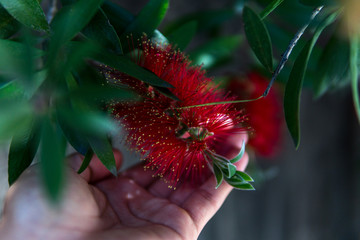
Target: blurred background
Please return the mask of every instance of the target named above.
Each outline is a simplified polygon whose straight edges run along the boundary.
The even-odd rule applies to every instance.
[[[360,127],[356,118],[352,102],[351,89],[347,86],[324,95],[316,100],[308,89],[303,92],[301,103],[301,147],[296,151],[284,122],[279,121],[279,141],[268,143],[270,146],[275,145],[276,150],[270,154],[258,154],[256,148],[249,147],[251,159],[248,172],[254,177],[256,191],[248,192],[234,190],[230,195],[220,210],[208,224],[200,235],[199,240],[225,239],[230,240],[240,239],[245,240],[271,239],[280,240],[346,239],[344,240],[360,239]],[[227,20],[219,27],[208,32],[198,34],[184,52],[193,52],[215,35],[240,36],[242,44],[231,53],[231,59],[224,59],[224,64],[209,69],[208,76],[215,76],[215,82],[227,77],[225,88],[232,82],[228,79],[245,79],[249,72],[258,71],[260,75],[263,71],[254,63],[255,59],[249,52],[249,47],[243,34],[243,26],[240,12]],[[178,1],[171,0],[169,10],[159,30],[166,29],[167,25],[185,15],[200,11],[225,9],[230,6],[241,9],[245,1],[187,0]],[[296,31],[296,20],[309,17],[312,8],[305,8],[298,12],[286,12],[286,6],[278,11],[284,12],[295,19],[292,27],[276,18],[277,11],[273,13],[275,20],[291,34],[285,36],[285,42],[289,42]],[[7,145],[0,150],[0,201],[2,202],[7,189]],[[126,9],[135,14],[146,4],[147,0],[122,0],[117,2]],[[273,39],[273,44],[282,46],[282,50],[274,49],[275,56],[279,57],[286,48],[281,42],[279,29],[275,29],[269,32]],[[125,159],[127,166],[137,162],[137,157],[126,151]],[[283,93],[280,84],[277,88],[277,94],[281,104]],[[281,106],[275,115],[277,119],[284,119]],[[290,69],[284,69],[284,73],[280,77],[280,81],[286,77]],[[116,144],[125,151],[119,139]],[[266,119],[263,124],[270,124]],[[285,1],[285,5],[293,0]]]

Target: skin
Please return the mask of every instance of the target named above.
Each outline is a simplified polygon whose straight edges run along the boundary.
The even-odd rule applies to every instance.
[[[41,185],[37,166],[33,166],[23,173],[16,183],[9,190],[6,197],[3,218],[0,223],[0,235],[2,240],[33,239],[39,240],[43,239],[52,240],[62,239],[67,240],[78,239],[91,240],[95,239],[110,240],[114,239],[139,240],[161,239],[186,240],[196,239],[205,225],[218,210],[232,189],[228,184],[224,183],[215,190],[215,180],[213,175],[199,185],[195,186],[184,183],[180,183],[175,190],[169,188],[161,179],[152,177],[153,171],[143,171],[143,165],[139,164],[123,172],[116,178],[110,175],[98,158],[94,157],[89,167],[79,176],[73,169],[78,169],[82,160],[81,155],[75,154],[68,158],[69,166],[66,171],[66,185],[60,205],[56,206],[48,201]],[[247,135],[237,135],[228,139],[217,152],[229,158],[236,156],[240,149],[243,140],[247,140]],[[238,169],[243,171],[248,163],[248,156],[246,154],[237,164]],[[120,151],[114,150],[114,154],[119,168],[122,162],[122,157]]]

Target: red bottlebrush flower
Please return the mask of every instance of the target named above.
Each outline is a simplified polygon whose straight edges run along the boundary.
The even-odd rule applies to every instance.
[[[186,57],[178,51],[174,50],[169,46],[159,46],[144,40],[140,46],[142,53],[134,57],[137,64],[151,71],[164,80],[176,87],[172,91],[181,101],[175,101],[158,93],[155,89],[136,79],[122,73],[113,70],[105,72],[107,76],[122,84],[126,84],[142,96],[143,100],[139,102],[117,103],[112,106],[114,116],[120,121],[128,133],[127,142],[132,148],[140,152],[147,161],[146,167],[156,169],[157,175],[163,177],[173,185],[181,179],[190,179],[194,182],[201,179],[205,172],[207,172],[209,162],[205,152],[213,152],[216,145],[221,143],[228,135],[246,131],[240,124],[244,122],[244,115],[231,104],[214,105],[199,107],[187,108],[187,107],[201,104],[232,100],[233,98],[225,97],[222,91],[209,86],[211,79],[207,78],[199,67],[192,67]]]
[[[267,96],[259,100],[247,103],[239,104],[246,109],[246,112],[249,118],[249,124],[254,130],[253,134],[250,135],[248,145],[253,147],[254,150],[260,155],[266,157],[273,157],[278,153],[281,142],[281,130],[283,123],[281,115],[282,113],[282,107],[280,97],[275,85]],[[268,80],[257,73],[252,72],[244,79],[235,78],[231,80],[228,87],[234,95],[238,96],[239,99],[254,99],[262,95],[268,86]]]

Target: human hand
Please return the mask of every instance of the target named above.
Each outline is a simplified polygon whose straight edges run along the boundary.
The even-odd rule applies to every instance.
[[[227,183],[223,183],[219,188],[215,190],[215,179],[212,174],[202,185],[196,186],[184,183],[177,186],[177,190],[169,189],[167,184],[159,178],[151,177],[155,173],[149,170],[143,171],[143,164],[139,164],[123,172],[116,178],[111,176],[107,169],[103,166],[98,158],[94,157],[86,170],[80,176],[73,170],[80,166],[82,158],[79,154],[73,154],[68,160],[71,167],[66,170],[66,184],[62,199],[58,207],[48,202],[37,173],[38,169],[35,165],[27,170],[10,189],[7,195],[4,210],[4,215],[0,225],[0,235],[4,240],[31,239],[41,240],[66,239],[108,240],[123,239],[129,240],[156,239],[196,239],[205,225],[220,207],[232,189]],[[227,141],[217,152],[229,158],[236,156],[240,149],[243,141],[247,139],[247,135],[237,135]],[[238,169],[244,171],[249,158],[246,154],[237,164]],[[122,160],[120,152],[114,151],[118,168],[121,164]]]

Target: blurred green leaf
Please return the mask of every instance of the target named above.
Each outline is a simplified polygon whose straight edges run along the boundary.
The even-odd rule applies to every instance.
[[[64,175],[65,165],[64,161],[65,155],[65,146],[63,143],[63,137],[59,133],[49,118],[44,118],[42,125],[41,150],[41,161],[40,163],[42,176],[46,191],[53,202],[58,202],[60,198],[62,189],[64,184]]]
[[[244,7],[243,12],[243,16],[244,28],[247,39],[250,46],[253,51],[259,60],[269,72],[273,72],[273,60],[272,45],[270,37],[268,31],[263,22],[257,14],[252,10],[248,7]]]
[[[219,26],[224,22],[227,20],[231,19],[235,16],[235,12],[234,9],[216,9],[218,10],[213,10],[199,11],[190,14],[175,20],[167,25],[163,31],[167,36],[170,32],[171,32],[188,23],[193,21],[197,22],[197,29],[199,32],[202,31],[206,31],[212,28]]]
[[[165,87],[167,87],[172,88],[173,86],[167,82],[161,79],[153,73],[139,66],[128,58],[129,57],[123,56],[117,56],[114,54],[103,52],[98,52],[100,53],[96,56],[96,60],[105,64],[110,67],[114,68],[139,80],[141,80],[154,86]]]
[[[40,142],[41,130],[39,123],[35,119],[30,127],[22,133],[13,137],[10,147],[8,159],[8,179],[9,185],[12,185],[18,178],[27,167],[29,167],[33,160],[38,148]]]
[[[316,97],[320,97],[328,90],[332,88],[349,79],[349,71],[350,65],[349,61],[350,57],[350,46],[349,41],[341,37],[337,36],[336,32],[325,47],[324,51],[321,55],[317,65],[315,77],[313,81],[314,92]]]
[[[64,135],[69,143],[75,150],[83,155],[85,155],[87,151],[88,151],[90,147],[89,144],[86,139],[86,133],[84,133],[78,130],[77,127],[76,123],[72,124],[72,120],[71,115],[68,111],[62,112],[64,111],[59,111],[59,108],[57,108],[56,111],[58,123]]]
[[[51,24],[53,30],[53,34],[51,38],[51,48],[52,54],[56,54],[60,46],[61,46],[74,37],[88,24],[98,10],[103,1],[104,0],[79,0],[74,3],[67,5],[60,10],[55,16]]]
[[[120,37],[123,42],[127,42],[127,38],[131,33],[133,38],[136,40],[142,37],[143,33],[149,36],[151,36],[153,32],[159,25],[165,16],[169,5],[169,0],[149,0],[149,2],[144,6],[140,12],[132,22],[127,26],[126,30],[122,33]],[[130,46],[124,45],[124,50],[126,49],[127,51],[132,50]]]
[[[109,19],[110,23],[111,23],[118,34],[119,35],[123,33],[128,25],[135,19],[134,15],[118,5],[110,1],[106,0],[102,6],[102,8],[105,13]]]
[[[191,41],[195,34],[197,30],[197,22],[195,21],[190,21],[180,26],[176,29],[175,29],[168,34],[168,38],[169,42],[177,46],[180,50],[184,50]]]
[[[19,69],[23,69],[26,64],[30,64],[25,60],[28,59],[25,54],[29,51],[29,47],[25,44],[18,42],[12,41],[10,40],[0,39],[0,71],[5,74],[17,77],[21,76],[22,72],[19,72]],[[32,48],[31,50],[34,58],[40,57],[43,53],[40,49]]]
[[[43,31],[49,31],[49,26],[46,19],[45,15],[40,5],[38,0],[0,0],[0,4],[6,9],[8,13],[21,23],[26,26],[36,30]]]
[[[12,98],[21,97],[24,89],[20,86],[19,85],[17,81],[14,80],[5,84],[0,87],[0,99],[4,98],[9,99],[7,98]]]
[[[90,145],[94,152],[106,168],[115,176],[117,176],[117,169],[112,147],[109,141],[106,137],[88,137],[88,142],[89,140]]]
[[[105,46],[110,49],[114,51],[117,54],[122,54],[122,47],[118,36],[114,28],[109,21],[109,20],[106,15],[102,9],[100,9],[95,15],[88,25],[83,29],[83,33],[89,38],[98,42],[103,46]]]
[[[113,87],[106,85],[103,86],[87,84],[89,85],[82,86],[70,91],[68,96],[64,96],[76,100],[85,101],[91,104],[102,103],[109,101],[125,101],[136,100],[139,96],[129,89],[125,88],[119,88]]]
[[[20,100],[22,99],[17,99],[13,101],[6,99],[0,99],[0,140],[4,140],[11,137],[16,134],[20,134],[25,131],[30,127],[32,119],[33,113],[33,109],[29,102]]]
[[[222,172],[219,167],[215,164],[213,164],[214,173],[217,185],[216,184],[216,189],[220,186],[223,181],[224,177],[223,173]]]
[[[336,19],[337,15],[336,13],[330,15],[320,23],[315,32],[313,37],[308,42],[302,50],[300,54],[297,58],[290,74],[289,79],[286,85],[284,100],[284,105],[285,119],[290,133],[294,142],[296,149],[299,147],[300,141],[300,98],[305,74],[312,50],[321,34],[324,29]]]
[[[19,22],[15,19],[0,5],[0,38],[4,38],[4,39],[8,38],[14,34],[19,30],[20,26]]]
[[[81,166],[80,167],[77,173],[80,174],[88,167],[91,161],[94,154],[95,153],[91,150],[93,149],[89,149],[86,153]]]
[[[242,39],[241,35],[235,35],[233,36],[229,36],[217,38],[213,39],[197,48],[190,53],[190,58],[194,65],[204,65],[202,66],[205,70],[211,68],[217,65],[222,61],[232,56],[233,52],[240,46]]]
[[[69,130],[74,129],[79,132],[84,136],[90,135],[93,136],[102,135],[118,131],[119,129],[115,121],[104,113],[98,111],[87,109],[73,109],[67,108],[63,105],[59,105],[57,109],[57,113],[60,120],[61,118],[63,122],[67,127],[68,125]]]
[[[268,4],[266,8],[261,12],[260,17],[262,19],[266,18],[269,14],[275,10],[284,0],[274,0],[269,4]]]
[[[358,67],[359,53],[359,41],[358,36],[356,36],[351,39],[351,43],[350,66],[351,72],[352,88],[353,98],[355,110],[359,122],[360,124],[360,99],[358,81],[359,83],[359,71]]]

